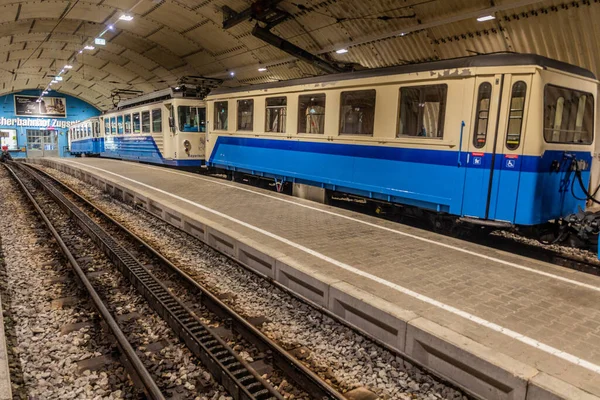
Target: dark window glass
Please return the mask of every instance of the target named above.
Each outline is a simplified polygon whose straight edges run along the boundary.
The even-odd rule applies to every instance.
[[[400,119],[397,137],[405,136],[431,138],[443,138],[443,134],[445,117],[445,110],[447,95],[447,85],[435,85],[400,88]]]
[[[133,133],[140,133],[140,114],[138,113],[134,113],[132,119],[133,117]]]
[[[593,140],[594,100],[593,94],[546,84],[544,96],[544,139],[550,143],[591,144]]]
[[[376,90],[373,89],[369,90],[363,90],[343,92],[341,94],[340,127],[340,133],[343,134],[373,135],[376,94]]]
[[[253,131],[253,99],[247,100],[237,100],[237,129],[244,131]]]
[[[520,144],[521,138],[522,124],[524,116],[524,112],[526,95],[526,90],[527,88],[525,82],[520,81],[513,84],[511,96],[506,142],[506,147],[510,150],[514,150],[518,148]]]
[[[131,114],[126,114],[124,117],[124,124],[125,132],[126,134],[130,134],[132,132],[131,127]]]
[[[298,123],[298,133],[324,134],[325,106],[326,94],[312,94],[310,95],[303,95],[299,96]]]
[[[153,109],[152,112],[152,130],[154,133],[158,133],[162,132],[162,113],[161,109]]]
[[[222,101],[220,102],[214,102],[214,130],[228,130],[228,101]]]
[[[105,118],[104,121],[105,130],[105,134],[106,136],[110,135],[110,131],[111,127],[110,124],[110,120],[109,118]]]
[[[273,132],[284,133],[286,129],[287,99],[286,97],[276,97],[272,98],[266,98],[266,132]]]
[[[488,82],[484,82],[479,87],[477,103],[477,108],[475,120],[475,129],[473,137],[473,147],[480,148],[484,147],[486,143],[490,108],[491,99],[492,85]]]
[[[178,106],[179,124],[179,130],[182,132],[206,132],[206,109],[190,106]]]
[[[121,115],[117,117],[117,120],[118,134],[123,134],[123,116]]]
[[[142,132],[145,133],[150,133],[151,131],[150,112],[151,111],[143,111],[142,114]]]
[[[111,120],[111,133],[114,135],[116,135],[117,131],[117,126],[116,117],[112,117]]]

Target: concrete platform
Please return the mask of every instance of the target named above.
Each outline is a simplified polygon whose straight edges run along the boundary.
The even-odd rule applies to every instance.
[[[60,169],[100,187],[125,201],[135,203],[284,285],[304,297],[328,309],[374,337],[481,398],[492,399],[600,399],[600,278],[364,215],[209,177],[139,164],[100,159],[38,159],[33,161]]]
[[[0,400],[12,400],[12,390],[11,385],[8,352],[5,333],[4,324],[4,319],[2,316],[4,310],[0,298]]]

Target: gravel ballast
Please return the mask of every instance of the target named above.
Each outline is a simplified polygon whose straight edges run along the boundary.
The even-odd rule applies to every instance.
[[[48,172],[75,189],[160,251],[176,265],[202,284],[210,288],[217,294],[228,295],[228,304],[245,317],[266,316],[270,321],[262,325],[263,332],[289,350],[297,349],[296,354],[319,375],[344,392],[360,387],[367,387],[383,398],[416,399],[456,399],[467,398],[464,394],[427,373],[406,363],[399,357],[270,284],[195,239],[149,214],[117,201],[89,184],[54,169],[43,168]]]

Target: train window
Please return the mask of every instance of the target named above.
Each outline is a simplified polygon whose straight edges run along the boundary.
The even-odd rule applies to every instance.
[[[373,135],[376,94],[376,90],[373,89],[369,90],[362,90],[342,92],[341,97],[340,124],[340,133],[343,134]]]
[[[179,124],[179,130],[182,132],[205,132],[206,128],[206,109],[190,106],[178,106]]]
[[[109,136],[110,134],[110,120],[109,118],[105,118],[104,120],[105,132],[105,136]]]
[[[284,133],[286,129],[287,100],[286,97],[275,97],[271,98],[266,98],[266,132],[273,132]]]
[[[228,101],[222,101],[220,102],[214,102],[214,130],[228,130]]]
[[[133,117],[133,133],[140,133],[140,114],[138,113],[134,113],[132,119]]]
[[[253,131],[253,102],[252,98],[247,100],[237,100],[237,129],[243,131]]]
[[[162,132],[162,113],[161,109],[153,109],[152,112],[152,130],[154,133],[158,133]]]
[[[510,150],[515,150],[519,147],[521,139],[522,124],[524,116],[524,112],[527,86],[525,82],[520,81],[513,84],[510,105],[509,116],[506,140],[506,147]]]
[[[151,111],[143,111],[142,114],[142,132],[145,133],[150,133],[151,131],[150,112]]]
[[[118,134],[122,135],[123,133],[123,117],[124,116],[120,115],[117,118],[117,120]]]
[[[594,99],[592,94],[571,89],[550,85],[546,85],[544,95],[544,138],[546,142],[553,143],[586,144],[591,144],[593,139]]]
[[[117,126],[116,117],[112,117],[111,120],[111,134],[116,135],[117,131]]]
[[[131,114],[125,114],[124,119],[124,130],[126,134],[130,134],[132,132],[131,127]]]
[[[298,133],[324,134],[325,106],[326,94],[311,94],[309,95],[303,95],[299,96],[298,123]]]
[[[475,131],[473,137],[473,145],[477,148],[481,148],[485,146],[486,142],[488,126],[490,105],[491,99],[492,85],[488,82],[483,82],[479,87],[475,125]]]
[[[409,136],[414,137],[435,138],[439,139],[443,138],[444,123],[445,117],[445,109],[447,97],[447,85],[442,84],[440,85],[434,85],[405,87],[400,89],[400,119],[398,129],[397,137]]]

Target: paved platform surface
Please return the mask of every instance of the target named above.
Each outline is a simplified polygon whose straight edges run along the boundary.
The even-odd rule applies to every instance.
[[[77,175],[129,201],[135,202],[305,297],[323,306],[382,341],[482,398],[497,399],[600,399],[600,278],[372,217],[214,178],[139,164],[94,158],[90,159],[53,159],[35,160]]]

